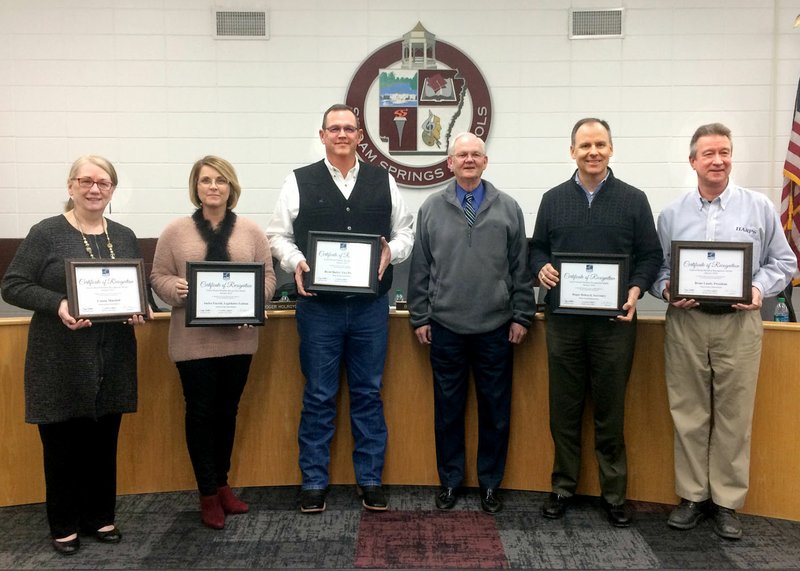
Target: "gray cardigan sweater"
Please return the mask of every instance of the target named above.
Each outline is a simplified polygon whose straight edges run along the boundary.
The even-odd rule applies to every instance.
[[[416,235],[410,270],[408,302],[412,327],[417,328],[433,320],[459,334],[486,333],[512,320],[528,328],[535,313],[535,304],[530,273],[527,264],[527,242],[523,214],[515,200],[484,180],[485,196],[471,229],[467,224],[462,206],[457,199],[454,180],[443,190],[429,197],[420,208],[416,223]]]
[[[3,299],[11,304],[34,311],[30,324],[25,366],[25,417],[27,423],[42,424],[53,423],[76,418],[96,418],[109,414],[136,411],[137,399],[136,340],[132,326],[121,323],[95,323],[90,327],[72,331],[63,325],[57,314],[59,304],[66,296],[65,258],[88,258],[79,231],[70,225],[62,214],[44,220],[34,225],[16,253],[0,285]],[[134,233],[126,227],[108,220],[107,229],[117,258],[139,258],[138,244]],[[101,256],[108,257],[105,236],[97,236]],[[92,236],[87,236],[90,243],[95,244]]]

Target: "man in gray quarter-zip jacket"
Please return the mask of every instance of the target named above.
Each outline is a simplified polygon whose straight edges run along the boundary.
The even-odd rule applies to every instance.
[[[438,509],[451,509],[455,504],[465,471],[464,416],[470,368],[474,376],[479,414],[479,434],[477,468],[482,508],[489,513],[499,512],[503,506],[497,492],[503,477],[509,438],[513,345],[523,342],[535,311],[532,283],[527,263],[527,242],[522,211],[516,201],[480,177],[488,164],[483,140],[470,133],[463,133],[453,138],[448,153],[448,165],[456,177],[445,189],[429,197],[419,209],[409,280],[409,307],[411,322],[420,343],[429,345],[434,384],[435,429],[438,470],[441,486],[435,500]]]

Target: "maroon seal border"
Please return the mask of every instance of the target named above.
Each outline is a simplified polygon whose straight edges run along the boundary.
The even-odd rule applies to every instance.
[[[473,104],[472,120],[468,130],[486,142],[491,127],[492,117],[492,106],[488,85],[474,62],[459,50],[446,42],[436,39],[436,59],[451,68],[458,70],[458,75],[465,79],[467,88],[472,98]],[[364,128],[364,137],[358,147],[358,155],[365,162],[379,165],[387,169],[401,186],[425,188],[443,183],[452,178],[452,174],[448,168],[446,159],[433,165],[422,167],[408,166],[396,161],[382,152]],[[363,123],[363,113],[369,89],[382,68],[387,68],[402,58],[402,41],[398,40],[380,47],[365,60],[356,71],[348,87],[345,103],[353,108]]]

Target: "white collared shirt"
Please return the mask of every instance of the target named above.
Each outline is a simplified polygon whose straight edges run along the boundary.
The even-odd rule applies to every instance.
[[[280,261],[281,266],[285,271],[293,273],[298,263],[306,259],[295,243],[293,228],[293,223],[298,215],[300,206],[299,187],[293,170],[286,178],[281,189],[272,217],[266,228],[266,233],[269,239],[272,255]],[[391,219],[391,236],[387,238],[392,255],[391,263],[395,264],[404,261],[411,254],[414,236],[412,228],[413,216],[409,213],[401,196],[395,180],[390,173],[389,186],[392,206]],[[360,167],[360,161],[356,160],[355,166],[344,175],[325,158],[324,162],[330,173],[333,180],[345,199],[349,198],[356,183]]]

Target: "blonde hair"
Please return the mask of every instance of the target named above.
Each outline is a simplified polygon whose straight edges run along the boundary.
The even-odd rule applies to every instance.
[[[112,163],[107,159],[100,155],[84,155],[75,160],[70,168],[67,180],[68,189],[81,166],[88,163],[95,165],[104,170],[109,176],[114,187],[118,185],[118,175]],[[65,206],[65,212],[72,210],[74,207],[74,200],[70,197]]]
[[[202,158],[195,163],[192,168],[189,177],[189,194],[192,204],[198,208],[203,207],[197,189],[201,167],[208,166],[216,170],[228,181],[229,187],[229,195],[226,206],[227,209],[233,209],[238,202],[241,192],[241,187],[237,175],[233,166],[226,160],[216,156],[209,155]]]

